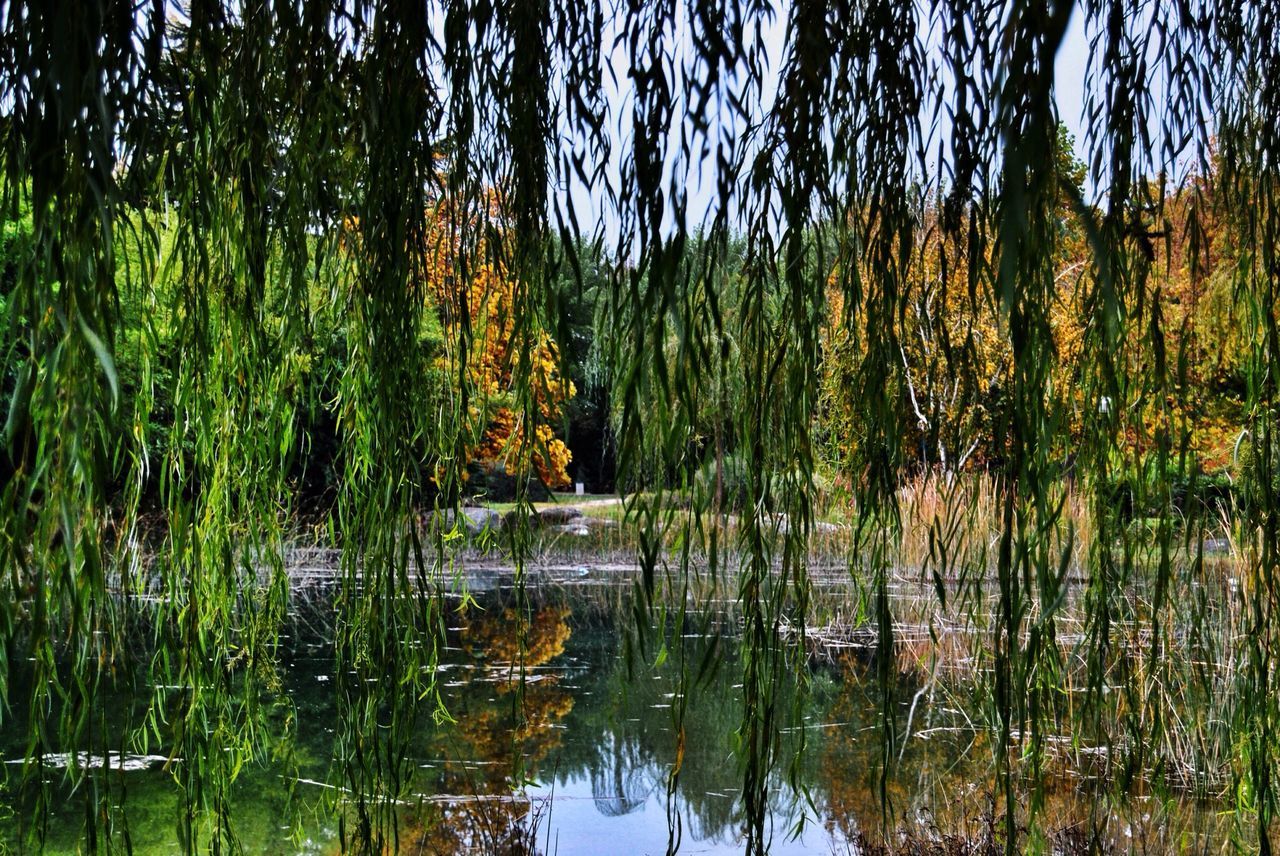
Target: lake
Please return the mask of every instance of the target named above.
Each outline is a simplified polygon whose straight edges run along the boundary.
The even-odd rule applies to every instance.
[[[399,740],[343,730],[340,694],[360,689],[335,672],[331,588],[320,582],[298,597],[279,651],[279,686],[254,708],[264,750],[240,771],[229,796],[233,834],[248,853],[336,853],[357,824],[351,783],[379,781],[375,810],[392,817],[402,853],[743,853],[742,762],[736,749],[742,713],[742,666],[738,623],[731,606],[691,611],[677,629],[674,613],[656,614],[642,638],[633,631],[632,591],[616,570],[582,567],[517,588],[509,570],[480,570],[470,576],[471,605],[454,595],[441,601],[447,641],[436,672],[444,709],[415,698],[414,728]],[[929,847],[911,852],[962,852],[972,842],[995,844],[1006,834],[996,809],[991,730],[983,726],[983,683],[974,676],[931,674],[900,652],[888,704],[879,687],[874,643],[811,644],[796,650],[770,702],[784,728],[768,778],[770,852],[781,854],[895,852],[897,848]],[[1070,745],[1051,753],[1038,817],[1050,840],[1062,853],[1080,849],[1163,852],[1219,842],[1231,832],[1210,805],[1170,790],[1131,785],[1128,801],[1113,801],[1096,768],[1097,747]],[[142,742],[147,702],[185,693],[184,688],[149,685],[143,657],[133,683],[115,687],[112,703],[134,730],[116,737],[124,753],[104,759],[112,773],[99,781],[118,793],[113,840],[143,854],[182,852],[183,758],[169,759],[162,725]],[[27,724],[17,709],[2,739],[7,775],[0,793],[0,836],[15,851],[28,842],[39,795],[17,782]],[[49,756],[45,770],[51,809],[43,833],[46,853],[70,853],[84,847],[85,801],[66,782],[66,757]],[[13,699],[24,697],[20,663],[13,676]],[[893,746],[886,752],[885,716],[892,717]],[[338,758],[362,758],[356,777]],[[799,684],[801,659],[809,666],[807,684]]]

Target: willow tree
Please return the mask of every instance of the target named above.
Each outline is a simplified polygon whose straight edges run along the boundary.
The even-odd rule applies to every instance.
[[[1010,820],[1029,772],[1034,817],[1046,734],[1064,714],[1055,683],[1077,653],[1093,675],[1081,722],[1122,717],[1132,749],[1162,734],[1154,693],[1174,642],[1163,605],[1202,571],[1194,522],[1176,528],[1171,476],[1187,470],[1186,425],[1174,406],[1180,361],[1166,349],[1150,244],[1167,214],[1153,177],[1199,175],[1186,192],[1228,200],[1241,249],[1231,296],[1247,318],[1248,440],[1259,485],[1241,510],[1249,565],[1229,725],[1240,820],[1266,852],[1277,806],[1280,507],[1273,478],[1280,350],[1276,186],[1280,157],[1280,12],[1269,3],[1151,0],[850,2],[518,0],[443,3],[100,0],[0,3],[0,112],[5,222],[27,224],[21,260],[4,286],[4,482],[0,491],[0,687],[6,724],[22,704],[29,737],[23,781],[38,784],[48,752],[123,750],[102,696],[109,685],[145,678],[157,694],[144,730],[181,759],[186,848],[221,850],[235,841],[227,794],[238,768],[264,751],[261,728],[289,586],[282,557],[293,513],[289,464],[308,447],[297,428],[316,318],[339,312],[348,330],[333,415],[341,437],[341,478],[330,535],[343,550],[337,645],[346,844],[376,850],[395,842],[394,802],[407,769],[399,746],[421,716],[448,704],[431,675],[443,629],[435,584],[452,551],[439,529],[417,525],[422,503],[456,497],[474,437],[476,335],[466,311],[446,325],[453,382],[424,410],[419,381],[434,365],[419,345],[433,297],[488,265],[511,278],[507,408],[522,425],[542,424],[535,367],[559,318],[557,279],[581,264],[571,249],[601,238],[618,253],[606,303],[621,467],[649,490],[628,505],[640,535],[638,587],[650,606],[703,570],[733,582],[745,621],[741,738],[746,849],[767,848],[767,788],[788,716],[777,690],[803,650],[782,629],[805,618],[823,335],[831,295],[838,297],[859,441],[842,464],[854,493],[852,570],[868,594],[883,651],[893,650],[889,577],[909,406],[902,336],[922,290],[919,223],[937,215],[942,249],[965,273],[963,299],[991,314],[1009,347],[1008,389],[991,421],[1002,499],[990,668],[997,769]],[[728,387],[740,390],[726,416],[744,474],[747,512],[729,536],[709,524],[720,503],[697,485],[690,418]],[[1094,498],[1086,564],[1088,632],[1069,653],[1056,632],[1075,532],[1063,515],[1061,443],[1071,398],[1092,403],[1076,421],[1075,478]],[[1082,17],[1089,42],[1083,151],[1096,201],[1058,180],[1055,60],[1072,16]],[[1078,216],[1089,245],[1078,389],[1062,391],[1052,323],[1062,211]],[[1141,561],[1110,497],[1118,466],[1159,474],[1140,488],[1160,523]],[[117,841],[111,777],[71,765],[83,787],[88,848]],[[1147,650],[1117,654],[1127,587],[1152,566]],[[138,383],[121,384],[122,307],[142,305]],[[1156,442],[1135,453],[1119,447],[1135,401],[1157,402]],[[449,272],[435,262],[426,211],[458,211]],[[711,542],[706,554],[667,551],[661,529],[676,525]],[[960,346],[947,365],[976,385],[985,362]],[[1103,691],[1117,669],[1141,672],[1120,701]],[[894,756],[895,711],[885,702],[884,776]],[[10,673],[25,657],[34,659],[22,698],[11,692]],[[669,488],[692,493],[692,515],[672,516]],[[159,437],[150,418],[162,398],[172,417]],[[707,199],[690,198],[691,174],[707,176]],[[735,311],[721,312],[719,291],[732,279]],[[163,512],[161,526],[139,524],[148,502]],[[687,663],[684,693],[697,693],[697,664]],[[880,657],[880,682],[895,681],[891,658]],[[141,633],[154,657],[133,657]]]

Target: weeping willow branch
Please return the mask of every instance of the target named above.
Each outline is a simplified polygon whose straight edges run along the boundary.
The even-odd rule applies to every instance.
[[[982,579],[995,581],[988,716],[1008,850],[1048,846],[1038,832],[1048,736],[1068,727],[1126,747],[1167,746],[1176,596],[1202,583],[1204,513],[1184,508],[1179,485],[1193,485],[1194,329],[1170,327],[1167,293],[1183,266],[1200,289],[1217,229],[1231,235],[1231,317],[1242,317],[1251,482],[1234,517],[1249,563],[1230,719],[1242,838],[1269,853],[1280,729],[1275,670],[1280,522],[1274,469],[1278,354],[1275,171],[1280,160],[1280,33],[1270,4],[1099,0],[1016,2],[848,0],[632,2],[276,3],[257,0],[0,4],[0,213],[18,248],[2,282],[5,411],[0,516],[0,725],[23,706],[35,838],[48,809],[39,759],[52,752],[103,754],[154,740],[181,760],[184,848],[219,852],[237,846],[229,795],[240,770],[266,752],[261,721],[278,697],[278,634],[290,600],[284,558],[321,420],[336,440],[321,529],[342,551],[335,651],[344,847],[373,853],[396,847],[409,734],[450,704],[434,677],[446,616],[439,594],[459,538],[443,521],[459,504],[496,400],[516,426],[510,460],[524,474],[555,458],[548,372],[570,337],[562,279],[583,279],[582,248],[605,244],[612,255],[599,302],[621,482],[638,544],[638,630],[657,613],[660,639],[634,638],[633,656],[676,656],[682,670],[673,727],[710,668],[684,659],[699,577],[735,590],[743,619],[741,805],[746,850],[767,851],[770,777],[785,760],[799,789],[799,747],[780,739],[796,715],[778,689],[805,669],[811,542],[824,468],[849,491],[850,563],[877,631],[883,818],[896,759],[894,549],[905,533],[898,495],[907,477],[940,478],[943,492],[961,496],[959,472],[986,469],[1000,489],[999,537],[981,569],[955,567],[968,548],[958,520],[930,520],[927,566],[945,608],[952,576],[976,582],[959,604],[983,611]],[[1082,165],[1059,128],[1057,64],[1075,17],[1087,33]],[[106,770],[78,768],[89,849],[113,840],[121,810]],[[108,722],[103,691],[123,673],[175,688],[129,722]],[[521,479],[510,550],[521,589],[529,550],[527,481]],[[1074,572],[1084,578],[1085,633],[1070,644],[1058,631]],[[500,320],[474,314],[497,273],[511,283]],[[121,640],[138,623],[151,629],[156,655],[141,663]],[[1148,627],[1145,657],[1126,656],[1117,634],[1136,621]],[[1077,490],[1089,498],[1087,549],[1064,509]],[[1088,673],[1083,701],[1058,691],[1077,661]],[[1136,748],[1130,769],[1159,768],[1166,756]],[[19,697],[14,664],[32,662]],[[1156,522],[1135,533],[1133,507]],[[682,752],[667,785],[679,789]]]

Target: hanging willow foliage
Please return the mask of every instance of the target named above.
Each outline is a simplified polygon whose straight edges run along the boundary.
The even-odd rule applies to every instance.
[[[794,715],[778,689],[803,666],[809,575],[818,422],[838,403],[821,386],[833,314],[849,364],[842,390],[854,413],[839,467],[853,494],[851,568],[877,625],[880,652],[894,650],[890,580],[912,412],[956,458],[965,439],[942,434],[917,397],[907,316],[926,303],[993,317],[1010,354],[987,456],[1000,488],[1000,532],[987,569],[996,587],[986,677],[999,789],[1011,829],[1027,791],[1034,831],[1047,737],[1063,725],[1101,733],[1140,770],[1162,763],[1165,686],[1189,678],[1171,662],[1173,592],[1199,591],[1204,520],[1178,507],[1174,487],[1191,477],[1183,354],[1171,351],[1159,298],[1171,219],[1190,236],[1191,268],[1208,263],[1198,235],[1212,199],[1228,213],[1240,251],[1231,289],[1247,349],[1247,438],[1257,485],[1238,512],[1248,559],[1242,634],[1225,644],[1197,638],[1195,650],[1244,663],[1228,689],[1212,671],[1197,676],[1208,693],[1224,691],[1241,839],[1269,853],[1280,759],[1280,496],[1277,492],[1280,248],[1280,11],[1273,4],[1201,0],[920,0],[801,0],[346,2],[0,2],[0,135],[4,222],[30,222],[21,264],[4,287],[4,422],[0,522],[0,727],[25,721],[29,743],[20,778],[42,816],[49,754],[123,752],[139,732],[180,759],[184,848],[220,852],[236,845],[228,794],[239,769],[268,751],[264,732],[289,584],[283,556],[296,517],[294,467],[311,450],[301,411],[320,398],[341,439],[336,492],[325,531],[342,552],[336,667],[345,846],[377,853],[394,846],[408,735],[449,702],[433,678],[446,618],[437,597],[455,548],[444,525],[420,525],[423,508],[457,509],[486,391],[471,369],[486,345],[464,290],[483,265],[510,273],[511,390],[527,456],[543,453],[534,354],[563,324],[561,273],[581,274],[580,248],[602,240],[617,253],[601,306],[629,522],[639,530],[638,602],[683,632],[695,574],[734,590],[745,622],[740,750],[745,849],[767,850],[770,775],[798,748],[781,740]],[[1063,173],[1053,67],[1072,16],[1082,17],[1089,43],[1083,144],[1094,201]],[[1054,332],[1068,217],[1080,224],[1086,251],[1078,375],[1065,382]],[[110,775],[75,762],[89,850],[127,839]],[[938,351],[965,397],[992,384],[981,341],[970,333]],[[442,348],[451,383],[426,390],[432,296],[458,291]],[[341,372],[318,392],[309,370],[322,318],[342,317]],[[143,722],[107,722],[106,688],[134,683],[156,694]],[[1155,539],[1133,533],[1113,496],[1118,472],[1142,472],[1129,503],[1153,511]],[[954,527],[935,520],[927,565],[937,579],[959,571]],[[1073,569],[1084,575],[1086,627],[1076,643],[1058,638]],[[1064,514],[1069,474],[1088,498],[1091,538],[1077,570],[1075,520]],[[697,412],[715,408],[716,483],[699,480]],[[880,787],[886,810],[899,725],[886,690]],[[675,650],[684,680],[673,713],[675,731],[707,668]],[[746,496],[730,529],[721,481],[731,445]],[[1057,691],[1075,660],[1087,664],[1089,694],[1077,707]],[[1121,650],[1118,626],[1148,624],[1144,651]],[[981,611],[983,572],[956,597]],[[116,364],[127,351],[142,374],[124,385]],[[687,190],[695,172],[713,189],[705,206]],[[934,293],[933,264],[964,272]],[[882,690],[897,679],[891,655],[877,658]],[[22,697],[12,690],[15,664],[30,661]],[[1139,615],[1124,594],[1140,583],[1148,606]],[[1154,426],[1154,442],[1138,448],[1124,438]],[[938,483],[960,490],[944,455]],[[520,532],[511,545],[518,570],[526,560]],[[432,266],[445,240],[451,269]]]

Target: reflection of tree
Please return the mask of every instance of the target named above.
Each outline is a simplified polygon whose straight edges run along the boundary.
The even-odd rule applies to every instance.
[[[681,724],[673,714],[680,690],[678,657],[673,655],[659,668],[637,663],[632,674],[617,653],[617,638],[611,635],[598,651],[599,659],[592,664],[592,675],[599,677],[589,697],[600,702],[574,712],[573,765],[560,765],[559,774],[568,780],[584,769],[589,778],[596,809],[608,817],[635,811],[649,796],[664,794],[669,766],[678,756],[678,727],[684,726],[683,762],[674,807],[680,814],[684,841],[732,841],[739,832],[736,797],[742,780],[733,753],[733,734],[741,720],[741,702],[734,684],[739,673],[731,649],[724,652],[726,659],[691,695]],[[681,645],[687,662],[701,663],[708,641],[691,638],[667,643]]]
[[[463,618],[462,647],[471,656],[489,665],[511,666],[523,663],[525,668],[534,668],[544,665],[563,652],[571,631],[566,621],[570,611],[563,607],[546,606],[534,613],[531,620],[521,617],[517,610],[506,608],[500,617],[485,612],[474,618],[468,612]],[[523,659],[521,648],[523,642]]]
[[[875,679],[866,676],[866,666],[855,654],[844,653],[834,662],[836,693],[823,718],[840,726],[824,730],[812,791],[815,800],[825,799],[824,826],[840,840],[880,842],[887,827],[893,839],[901,833],[911,841],[941,838],[964,842],[988,840],[993,782],[984,761],[991,757],[985,733],[979,732],[959,743],[944,736],[929,740],[899,734],[898,755],[890,760],[883,801],[878,780],[885,766],[883,738],[877,716],[881,704]],[[915,699],[920,674],[899,673],[894,702],[900,713]],[[923,724],[918,712],[915,727]],[[906,723],[900,720],[895,727],[902,729]]]
[[[642,749],[636,741],[626,741],[615,733],[608,733],[598,747],[598,757],[593,760],[590,771],[592,795],[596,808],[608,818],[628,814],[643,804],[655,786],[652,757]]]
[[[837,658],[835,667],[840,677],[837,683],[838,691],[824,718],[840,725],[826,730],[822,744],[817,780],[814,790],[825,796],[827,804],[824,826],[844,840],[857,841],[862,833],[880,829],[882,821],[882,806],[876,780],[883,765],[881,738],[875,731],[874,703],[866,694],[867,688],[857,676],[865,668],[851,655],[846,653]],[[900,777],[891,775],[886,782],[886,794],[890,805],[900,807],[903,795]]]
[[[521,610],[470,612],[462,617],[458,645],[470,659],[450,708],[455,721],[436,741],[441,755],[447,762],[434,790],[441,795],[457,795],[457,800],[436,799],[409,813],[400,847],[410,853],[435,854],[485,853],[501,855],[535,853],[538,807],[517,791],[523,779],[537,777],[541,763],[562,744],[559,723],[573,709],[573,699],[552,674],[533,671],[562,654],[571,631],[567,623],[568,609],[545,606],[527,617]]]

